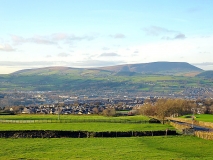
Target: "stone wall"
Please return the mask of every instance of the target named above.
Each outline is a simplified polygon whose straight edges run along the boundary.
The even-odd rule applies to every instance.
[[[150,136],[158,136],[173,135],[177,135],[176,131],[172,130],[160,131],[138,131],[118,132],[115,131],[111,132],[98,132],[78,131],[62,131],[44,130],[24,130],[20,131],[0,131],[0,138],[64,138],[84,138],[103,137],[131,137]]]

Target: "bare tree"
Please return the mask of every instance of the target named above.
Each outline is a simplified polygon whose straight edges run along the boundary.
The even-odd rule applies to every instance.
[[[106,108],[108,109],[104,109],[102,113],[103,115],[108,116],[113,116],[117,113],[116,112],[114,108]]]
[[[91,110],[93,110],[93,114],[98,114],[99,112],[98,108],[96,107],[95,107]]]

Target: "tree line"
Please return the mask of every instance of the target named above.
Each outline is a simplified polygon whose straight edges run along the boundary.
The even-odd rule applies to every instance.
[[[213,101],[212,99],[200,100],[201,99],[195,100],[175,99],[158,99],[156,100],[151,100],[144,103],[138,110],[139,114],[143,115],[156,117],[160,119],[164,122],[165,118],[168,117],[176,117],[189,114],[197,114],[201,113],[208,114],[213,114]]]

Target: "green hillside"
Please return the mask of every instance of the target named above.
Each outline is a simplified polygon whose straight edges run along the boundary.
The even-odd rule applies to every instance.
[[[159,72],[155,73],[148,73],[149,70],[147,68],[147,73],[131,72],[127,71],[122,71],[118,72],[110,70],[104,70],[103,68],[89,69],[80,68],[60,67],[47,67],[43,68],[23,70],[7,75],[0,75],[0,91],[22,90],[29,91],[82,91],[82,93],[87,92],[91,93],[95,91],[108,91],[110,90],[122,92],[149,92],[163,94],[177,93],[179,94],[188,88],[213,87],[212,79],[204,79],[198,76],[194,77],[188,77],[178,74],[180,72],[173,72],[173,75],[160,73],[160,69],[155,69]],[[166,69],[171,68],[173,65],[177,66],[177,65],[181,66],[182,63],[166,63],[167,65],[171,64],[171,67],[167,66],[161,66]],[[188,71],[190,67],[194,68],[193,66],[186,64],[189,68],[184,69]],[[195,69],[191,72],[199,71],[200,69]],[[141,67],[143,67],[138,64],[134,66],[140,66],[137,70]]]
[[[207,71],[203,72],[195,76],[209,79],[213,79],[213,71]]]
[[[150,74],[158,74],[177,75],[181,75],[185,73],[194,72],[202,72],[203,70],[188,63],[184,62],[154,62],[150,63],[132,64],[113,66],[107,67],[103,67],[100,69],[116,72],[132,72]]]

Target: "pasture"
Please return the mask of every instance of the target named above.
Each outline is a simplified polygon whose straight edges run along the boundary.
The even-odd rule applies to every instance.
[[[198,121],[209,122],[213,122],[213,115],[211,114],[195,114],[194,117],[195,115],[195,120]],[[182,118],[191,119],[191,116],[193,115],[186,115],[184,116],[180,117]]]
[[[209,122],[213,122],[213,115],[209,114],[199,114],[194,116],[197,117],[194,119],[198,121]]]
[[[136,121],[148,121],[150,118],[146,116],[140,116],[142,115],[134,116],[125,116],[113,117],[109,117],[98,115],[60,115],[60,119],[63,120],[98,120],[117,120]],[[58,115],[50,115],[40,114],[42,115],[36,114],[20,114],[16,115],[0,115],[0,121],[1,119],[12,120],[56,120],[58,119]]]
[[[149,137],[107,138],[0,138],[0,143],[2,147],[0,151],[0,160],[13,159],[40,159],[44,160],[53,159],[94,159],[92,160],[101,159],[134,159],[165,159],[163,160],[176,159],[180,160],[189,159],[212,159],[212,149],[213,141],[208,141],[190,136],[153,136]],[[109,117],[90,115],[82,115],[78,116],[72,115],[61,115],[60,120],[73,120],[73,122],[65,123],[59,123],[58,115],[1,115],[0,119],[5,120],[14,120],[14,123],[0,123],[0,130],[46,130],[61,130],[68,131],[66,130],[79,131],[95,131],[99,132],[103,131],[154,131],[170,129],[168,130],[174,130],[174,128],[167,124],[143,123],[135,123],[139,121],[148,121],[149,117],[139,116]],[[44,121],[41,123],[31,123],[32,120]],[[91,122],[91,120],[102,120],[105,122]],[[16,119],[18,122],[25,121],[28,123],[16,123]],[[121,123],[117,122],[121,121]]]
[[[22,115],[4,115],[0,116],[0,120],[8,120],[9,123],[0,123],[1,130],[57,130],[88,131],[93,131],[97,132],[104,131],[154,131],[170,129],[168,130],[175,130],[171,125],[165,124],[165,125],[153,123],[148,123],[149,117],[143,116],[127,116],[113,117],[109,117],[94,115],[60,115],[60,120],[58,120],[58,115],[26,115],[20,114]]]
[[[143,124],[139,123],[112,123],[90,122],[82,122],[78,123],[0,123],[0,130],[61,130],[84,131],[94,131],[98,132],[105,131],[154,131],[170,129],[168,130],[174,130],[174,128],[169,125],[165,124],[166,125],[160,124],[151,124],[147,123]]]
[[[39,138],[33,139],[21,138],[15,139],[7,138],[9,139],[1,138],[0,143],[2,147],[0,151],[0,160],[17,159],[38,159],[47,160],[51,159],[55,160],[60,159],[86,159],[90,160],[103,159],[114,159],[112,160],[121,159],[130,159],[134,160],[137,159],[156,160],[160,159],[167,160],[175,159],[178,160],[182,160],[186,159],[189,160],[204,159],[208,160],[212,159],[212,149],[213,141],[207,141],[196,137],[186,136],[165,136],[161,137],[140,137],[130,138],[67,138],[43,139]]]

